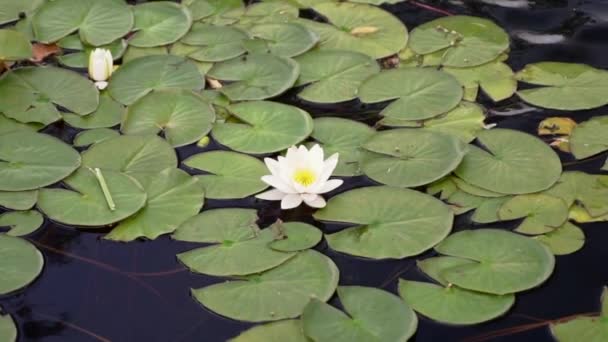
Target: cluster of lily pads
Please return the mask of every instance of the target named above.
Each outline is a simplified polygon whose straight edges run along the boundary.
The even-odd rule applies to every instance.
[[[0,11],[0,59],[8,68],[0,78],[0,205],[8,210],[0,216],[0,226],[12,227],[0,236],[0,295],[11,293],[33,282],[43,268],[43,256],[25,237],[40,227],[45,218],[75,228],[113,228],[105,239],[125,242],[172,233],[172,239],[205,244],[176,257],[193,272],[231,279],[192,291],[194,298],[209,309],[228,318],[252,322],[278,321],[244,331],[235,341],[358,341],[405,341],[416,332],[418,314],[448,324],[474,324],[500,317],[514,305],[516,293],[538,287],[552,274],[556,255],[571,254],[584,246],[584,233],[574,222],[608,221],[608,175],[564,172],[558,154],[542,140],[519,131],[486,127],[483,107],[476,102],[480,90],[494,102],[515,96],[536,107],[563,110],[588,109],[607,105],[608,72],[585,65],[549,62],[534,63],[515,73],[508,65],[509,35],[488,19],[453,15],[428,22],[409,31],[401,21],[377,5],[399,1],[272,0],[246,5],[240,0],[151,1],[131,6],[122,0],[5,0]],[[326,207],[313,213],[316,221],[348,223],[348,227],[330,235],[304,222],[278,222],[266,228],[259,227],[255,208],[203,209],[204,199],[241,199],[257,194],[268,187],[260,178],[269,172],[260,158],[299,144],[320,144],[327,154],[340,153],[336,177],[365,176],[380,184],[346,191],[332,197]],[[399,297],[379,289],[339,285],[339,270],[330,258],[313,249],[324,237],[331,250],[369,259],[404,259],[434,249],[436,256],[417,262],[429,282],[399,280]],[[559,137],[560,148],[583,160],[608,150],[607,119],[601,116],[578,125]],[[300,107],[271,100],[294,96],[309,106],[357,101],[381,108],[374,127],[343,116],[314,117]],[[110,50],[119,67],[111,76],[107,89],[100,92],[84,73],[90,53],[96,46]],[[451,234],[454,216],[469,212],[479,225],[518,220],[516,231],[480,227]],[[584,324],[560,324],[552,329],[557,340],[568,341],[581,330],[602,332],[601,320],[586,320]],[[59,47],[62,53],[52,58],[63,67],[31,62],[32,44]],[[179,162],[175,149],[187,145],[207,146],[209,135],[224,148],[199,153]],[[62,122],[80,131],[70,144],[45,133],[45,128]],[[15,341],[17,332],[10,316],[0,316],[0,340]],[[325,303],[337,292],[345,312]],[[518,90],[518,81],[535,86]]]

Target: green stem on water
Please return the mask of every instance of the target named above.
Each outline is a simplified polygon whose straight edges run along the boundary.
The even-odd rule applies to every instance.
[[[106,201],[110,210],[113,211],[117,208],[116,207],[104,177],[103,176],[100,169],[96,167],[93,171],[100,185]]]

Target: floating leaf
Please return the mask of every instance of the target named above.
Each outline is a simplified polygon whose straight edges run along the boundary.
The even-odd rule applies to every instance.
[[[124,64],[125,64],[131,61],[142,57],[160,55],[165,55],[170,54],[166,46],[141,48],[139,47],[129,46],[125,52],[122,59]],[[179,44],[179,42],[174,44]],[[179,55],[178,53],[174,55]]]
[[[472,217],[472,221],[476,223],[491,223],[495,222],[500,221],[498,214],[499,210],[505,202],[509,200],[512,196],[503,196],[505,197],[489,198],[485,199],[476,209]]]
[[[12,228],[5,234],[12,236],[22,236],[30,234],[39,228],[42,224],[44,220],[43,216],[38,211],[32,210],[30,211],[19,211],[7,212],[1,215],[0,216],[0,227],[8,227]]]
[[[305,334],[316,341],[355,342],[384,341],[389,342],[407,341],[415,333],[418,321],[416,316],[409,306],[398,297],[390,293],[375,288],[356,286],[340,286],[337,291],[342,305],[347,314],[321,301],[313,299],[306,307],[302,316],[302,323]]]
[[[212,107],[208,104],[198,95],[190,91],[182,90],[164,90],[151,93],[143,97],[128,107],[128,111],[121,124],[121,130],[123,134],[152,135],[162,132],[166,140],[175,148],[196,142],[209,133],[215,120],[215,114]]]
[[[159,1],[139,4],[133,8],[135,20],[134,28],[135,33],[128,44],[138,47],[154,47],[174,43],[186,34],[192,25],[192,18],[187,8],[180,4],[167,1]]]
[[[182,224],[178,228],[172,236],[173,239],[181,241],[207,243],[224,243],[225,241],[236,242],[240,242],[255,238],[259,228],[255,223],[258,219],[256,210],[252,209],[230,208],[217,209],[207,210],[189,219]]]
[[[570,136],[573,129],[578,125],[575,121],[570,118],[566,117],[552,117],[545,119],[539,123],[538,130],[538,135],[563,135]]]
[[[563,199],[569,207],[576,202],[586,209],[590,215],[595,217],[601,215],[608,214],[608,184],[602,181],[607,176],[592,175],[581,172],[574,171],[572,172],[564,172],[557,183],[545,193]]]
[[[608,318],[608,290],[605,286],[602,292],[601,301],[602,309],[599,316],[588,316],[582,315],[574,319],[563,322],[552,323],[550,326],[551,333],[556,340],[560,342],[580,341],[593,342],[602,342],[608,340],[608,321],[605,319]]]
[[[17,210],[28,210],[32,208],[35,204],[37,200],[38,194],[38,190],[30,190],[28,191],[0,191],[0,206],[10,209]]]
[[[36,247],[26,240],[16,237],[0,234],[0,273],[3,275],[0,278],[0,296],[18,290],[34,281],[38,276],[42,270],[44,262],[43,256]]]
[[[453,215],[446,205],[431,196],[412,190],[380,186],[355,189],[338,195],[330,199],[326,207],[316,212],[313,216],[318,220],[353,223],[358,226],[345,229],[337,233],[326,235],[329,246],[337,251],[353,255],[377,259],[392,258],[397,259],[417,255],[431,248],[445,238],[452,229]]]
[[[85,147],[102,141],[116,137],[120,135],[117,131],[111,129],[105,128],[99,128],[80,132],[76,136],[73,142],[74,146],[79,147]]]
[[[189,50],[185,55],[190,58],[200,61],[209,62],[218,62],[237,57],[246,52],[243,46],[243,41],[249,38],[246,32],[234,27],[224,26],[218,26],[202,23],[195,23],[190,32],[181,39],[181,42],[187,44]]]
[[[257,275],[247,277],[243,280],[237,280],[224,282],[198,289],[193,289],[192,293],[197,300],[209,309],[219,314],[233,319],[256,322],[280,320],[287,318],[293,318],[301,315],[307,303],[313,298],[325,301],[331,297],[337,287],[339,271],[333,261],[320,253],[313,250],[307,250],[298,253],[294,258],[275,268]],[[240,301],[233,301],[238,297]]]
[[[284,57],[293,57],[301,54],[311,49],[317,42],[319,38],[317,35],[301,25],[293,23],[267,23],[253,26],[248,32],[255,40],[250,42],[255,43],[252,45],[245,44],[250,51],[261,53],[265,52]]]
[[[413,187],[428,184],[441,178],[453,171],[460,163],[466,151],[466,145],[459,139],[449,135],[416,129],[401,129],[378,132],[362,146],[367,151],[361,163],[362,170],[366,175],[374,180],[384,184],[400,187]]]
[[[31,60],[36,63],[40,63],[41,62],[48,57],[62,52],[61,48],[55,44],[48,44],[36,43],[32,45],[32,56]]]
[[[105,93],[101,93],[99,100],[99,107],[92,113],[84,116],[68,113],[62,113],[63,119],[69,125],[76,128],[85,129],[105,128],[118,125],[126,112],[126,108]]]
[[[19,32],[5,29],[0,29],[0,61],[16,61],[30,58],[32,55],[32,46],[26,36]]]
[[[241,28],[248,30],[255,25],[269,23],[286,23],[298,17],[299,13],[298,9],[291,4],[280,2],[276,2],[272,3],[251,3],[246,7],[242,7],[231,10],[225,13],[220,16],[210,20],[212,22],[216,24],[226,24],[231,23]]]
[[[81,0],[77,1],[67,0],[46,1],[37,11],[32,22],[34,32],[37,40],[46,43],[52,43],[74,32],[79,31],[81,40],[90,45],[97,46],[108,44],[126,35],[133,26],[133,12],[123,0]]]
[[[125,105],[130,105],[150,92],[159,90],[170,89],[200,90],[204,88],[204,81],[202,77],[198,72],[196,65],[182,57],[166,55],[155,55],[138,58],[120,67],[113,75],[108,90],[109,94],[115,99]]]
[[[30,190],[56,183],[69,175],[80,166],[81,159],[78,153],[68,145],[57,139],[45,134],[21,131],[16,131],[12,133],[0,135],[0,190],[7,191],[13,191]]]
[[[505,202],[500,208],[498,215],[501,220],[523,219],[522,223],[514,230],[520,233],[534,235],[550,232],[563,225],[566,221],[568,217],[568,207],[565,202],[560,198],[542,194],[530,194],[516,196]]]
[[[438,245],[434,249],[441,254],[470,260],[476,262],[447,268],[441,274],[446,281],[462,288],[486,293],[502,295],[522,291],[533,288],[543,283],[553,272],[555,261],[554,257],[547,247],[535,240],[507,231],[495,229],[478,229],[461,231],[451,235]]]
[[[387,117],[408,120],[420,120],[434,117],[447,112],[456,107],[462,99],[463,93],[461,85],[454,77],[444,72],[430,69],[407,68],[384,71],[369,78],[363,83],[359,90],[358,96],[363,103],[377,103],[390,100],[396,100],[382,110],[381,115]]]
[[[512,96],[517,91],[517,82],[511,69],[508,65],[496,59],[495,61],[475,67],[465,68],[457,68],[447,67],[442,69],[457,78],[465,89],[465,99],[471,101],[476,101],[479,87],[495,102],[504,100]]]
[[[318,244],[322,240],[323,234],[319,229],[312,225],[300,222],[277,222],[269,228],[275,230],[275,237],[274,241],[270,242],[268,246],[274,250],[285,252],[292,252],[304,250],[311,248]]]
[[[309,85],[299,93],[298,97],[306,101],[317,103],[335,103],[347,101],[355,99],[359,88],[363,81],[380,71],[378,63],[372,58],[362,53],[347,51],[338,51],[314,50],[296,58],[301,70],[297,85]]]
[[[479,143],[483,148],[471,146],[459,167],[455,170],[455,174],[466,182],[491,191],[506,194],[523,194],[541,191],[550,187],[558,180],[561,173],[561,163],[559,158],[552,149],[543,142],[535,137],[518,131],[505,129],[493,129],[480,132],[477,137]]]
[[[301,322],[298,318],[298,320],[286,320],[255,326],[235,337],[227,342],[283,342],[287,341],[292,342],[309,342],[309,339],[303,334]]]
[[[584,159],[608,150],[608,123],[608,117],[599,116],[579,124],[573,129],[569,140],[572,153],[578,159]]]
[[[451,179],[456,185],[459,189],[469,194],[481,197],[488,197],[493,198],[498,197],[502,197],[505,195],[499,193],[487,190],[468,183],[461,179],[455,176],[452,176]]]
[[[45,0],[32,0],[28,1],[18,0],[4,0],[0,9],[0,24],[5,24],[20,19],[22,14],[26,14],[27,18],[33,12],[41,5],[47,1]]]
[[[160,235],[173,232],[182,223],[199,212],[204,203],[204,192],[202,186],[192,177],[182,170],[169,168],[159,173],[147,183],[143,184],[147,197],[145,206],[136,214],[123,221],[103,238],[118,241],[131,241],[143,237],[153,240]]]
[[[302,141],[311,134],[313,127],[313,121],[308,113],[296,107],[268,101],[253,101],[230,105],[227,110],[241,122],[228,122],[216,124],[212,132],[214,137],[219,143],[239,152],[258,154],[281,151]]]
[[[579,223],[597,222],[601,222],[608,221],[608,214],[593,217],[589,213],[585,208],[579,205],[575,204],[569,208],[569,219]]]
[[[10,118],[8,118],[1,113],[0,114],[0,136],[11,132],[17,131],[21,131],[34,132],[43,127],[39,124],[31,123],[25,124]]]
[[[410,47],[415,53],[423,55],[437,53],[440,57],[440,64],[449,67],[471,67],[481,65],[494,60],[509,48],[509,36],[505,31],[490,20],[476,17],[458,15],[444,17],[428,22],[417,27],[411,32]]]
[[[585,236],[582,230],[575,225],[567,221],[563,226],[557,228],[551,232],[539,236],[533,237],[537,240],[548,246],[552,253],[556,255],[564,255],[571,254],[581,249],[585,242]]]
[[[242,8],[243,4],[242,0],[184,0],[183,4],[187,6],[191,13],[194,20],[198,20],[212,16],[219,15],[227,11],[238,8]]]
[[[40,189],[38,204],[38,208],[52,220],[69,225],[92,227],[100,227],[120,221],[134,214],[143,207],[146,201],[146,193],[135,179],[123,173],[103,169],[102,174],[110,195],[115,205],[115,210],[111,209],[108,199],[102,190],[102,186],[92,170],[85,168],[80,169],[63,181],[69,189],[53,188]]]
[[[231,82],[218,89],[232,101],[256,100],[260,100],[278,96],[294,85],[299,75],[299,65],[292,59],[265,54],[260,54],[254,53],[241,58],[237,58],[216,64],[209,70],[208,76],[218,80]]]
[[[587,65],[553,62],[541,62],[528,65],[516,74],[516,78],[523,82],[541,86],[536,88],[517,91],[518,96],[526,102],[539,107],[563,110],[579,110],[599,107],[608,104],[608,100],[604,95],[608,87],[608,72],[593,68]]]
[[[17,329],[13,320],[10,315],[4,315],[0,314],[0,340],[8,342],[15,342],[17,338]]]
[[[188,167],[207,172],[210,174],[200,175],[196,177],[205,189],[205,194],[206,198],[221,199],[244,198],[259,192],[267,188],[267,185],[261,181],[261,177],[268,173],[266,166],[259,159],[243,154],[227,151],[212,151],[195,155],[190,157],[183,162]]]

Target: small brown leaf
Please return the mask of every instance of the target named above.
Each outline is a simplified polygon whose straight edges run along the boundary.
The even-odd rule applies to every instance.
[[[33,56],[30,60],[36,63],[42,62],[46,58],[54,54],[61,52],[61,49],[55,44],[51,44],[33,43]]]
[[[578,124],[570,118],[566,117],[551,117],[544,120],[539,124],[538,129],[538,135],[564,135],[569,136],[574,128]]]

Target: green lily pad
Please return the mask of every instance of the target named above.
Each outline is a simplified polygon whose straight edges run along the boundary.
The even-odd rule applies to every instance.
[[[165,45],[176,42],[188,32],[192,24],[192,18],[188,9],[183,5],[177,3],[166,1],[158,1],[139,4],[132,9],[135,17],[134,29],[135,33],[128,44],[138,47],[152,47]]]
[[[601,301],[602,309],[599,316],[590,316],[582,315],[571,320],[563,322],[552,323],[550,326],[551,335],[559,342],[583,341],[590,342],[600,342],[608,340],[608,288],[604,287],[602,292]]]
[[[146,193],[135,179],[123,173],[107,170],[101,171],[116,209],[111,209],[100,183],[91,169],[81,168],[63,181],[70,189],[46,188],[39,191],[38,208],[52,220],[69,225],[91,227],[100,227],[120,221],[134,214],[146,204]]]
[[[504,30],[491,21],[482,18],[460,15],[441,18],[428,22],[417,27],[411,32],[410,47],[415,53],[422,55],[437,53],[441,55],[441,64],[450,67],[471,67],[481,65],[494,60],[509,48],[509,36]]]
[[[30,190],[28,191],[0,191],[0,206],[10,209],[17,210],[28,210],[32,208],[35,204],[37,200],[38,194],[38,190]]]
[[[599,116],[578,124],[573,129],[569,139],[570,147],[572,154],[578,159],[584,159],[608,150],[608,135],[605,133],[608,132],[608,117]]]
[[[388,12],[377,7],[369,5],[344,2],[337,3],[333,2],[323,2],[310,7],[327,19],[328,24],[302,19],[297,21],[320,36],[319,49],[342,50],[348,50],[366,54],[375,59],[387,57],[398,52],[406,46],[408,39],[407,29],[401,21]]]
[[[572,206],[575,202],[581,205],[592,217],[596,217],[608,214],[608,183],[602,182],[604,176],[598,175],[592,175],[576,171],[571,172],[564,172],[557,183],[545,193],[563,199],[568,207]]]
[[[0,227],[8,227],[12,228],[5,234],[12,236],[22,236],[30,234],[39,228],[42,224],[44,220],[43,216],[37,211],[32,210],[28,211],[17,211],[7,212],[0,215]]]
[[[93,112],[85,116],[69,113],[62,113],[63,119],[66,123],[75,128],[86,129],[105,128],[115,126],[119,124],[123,116],[126,112],[126,108],[112,98],[106,93],[102,93],[99,98],[99,107]]]
[[[139,58],[131,61],[121,67],[113,74],[108,89],[109,94],[116,100],[125,105],[130,105],[150,92],[167,89],[175,89],[200,90],[204,88],[204,81],[202,76],[198,72],[196,65],[192,62],[182,57],[167,55],[154,55]]]
[[[556,255],[564,255],[571,254],[579,250],[584,246],[585,240],[584,232],[578,227],[570,222],[563,223],[563,225],[548,233],[534,237],[537,240],[548,246],[552,253]]]
[[[10,315],[4,315],[0,314],[0,340],[8,342],[15,342],[17,338],[17,329],[13,320]]]
[[[269,243],[268,245],[271,249],[283,252],[294,252],[308,249],[313,247],[321,241],[323,234],[318,228],[309,224],[300,222],[282,222],[277,222],[269,228],[275,230],[275,240]]]
[[[209,71],[207,75],[215,79],[231,82],[222,86],[219,90],[232,101],[257,100],[261,100],[271,98],[281,94],[293,86],[297,79],[299,74],[299,66],[294,60],[287,58],[266,54],[262,54],[255,53],[249,55],[218,63],[213,66]]]
[[[179,226],[172,236],[173,239],[181,241],[207,243],[216,243],[241,242],[255,238],[260,228],[255,224],[258,219],[256,210],[252,209],[232,208],[217,209],[207,210],[197,215],[192,217]]]
[[[73,142],[74,146],[79,147],[85,147],[102,141],[116,137],[120,135],[120,133],[114,130],[107,128],[99,128],[95,129],[83,131],[77,134]]]
[[[559,179],[562,169],[560,159],[553,150],[542,141],[535,137],[518,131],[506,129],[494,129],[479,132],[477,138],[479,144],[484,147],[471,146],[459,167],[455,170],[455,174],[466,182],[491,191],[506,194],[523,194],[541,191],[549,188]]]
[[[244,5],[242,0],[184,0],[183,4],[187,6],[191,13],[194,20],[198,20],[209,17],[219,15],[230,10],[238,8],[242,8]]]
[[[120,241],[131,241],[143,237],[152,240],[163,234],[170,233],[176,230],[179,225],[199,212],[204,202],[204,192],[202,186],[192,177],[182,170],[169,168],[162,171],[143,186],[147,196],[146,204],[138,213],[121,222],[108,234],[104,238],[109,240]]]
[[[331,259],[313,250],[305,250],[279,266],[263,273],[247,277],[243,280],[237,280],[224,282],[198,289],[193,289],[192,294],[203,305],[218,314],[237,320],[256,322],[281,320],[287,318],[293,318],[301,315],[307,303],[313,298],[326,301],[331,297],[337,287],[339,273],[338,269]],[[234,298],[240,298],[236,302]]]
[[[44,99],[42,100],[35,100],[28,108],[23,111],[12,111],[7,113],[6,116],[16,120],[22,123],[36,124],[40,124],[43,126],[47,126],[61,119],[61,114],[53,104]]]
[[[205,20],[221,25],[232,24],[243,29],[248,30],[256,25],[270,23],[286,23],[298,17],[299,13],[298,8],[288,3],[282,2],[266,3],[260,2],[258,3],[249,3],[248,6],[230,10],[211,20]]]
[[[268,23],[253,26],[248,32],[255,40],[253,41],[245,42],[245,46],[252,52],[264,53],[269,53],[283,57],[292,57],[297,56],[311,49],[318,41],[319,37],[314,33],[305,27],[301,25],[293,23]],[[253,42],[253,45],[248,45],[249,42]]]
[[[7,117],[0,112],[0,136],[14,131],[22,131],[35,132],[43,127],[42,125],[34,123],[30,123],[26,124],[13,119]]]
[[[100,168],[103,170],[111,170],[125,173],[137,179],[140,183],[145,184],[150,177],[154,177],[160,172],[168,168],[177,168],[177,158],[174,150],[165,140],[157,136],[141,136],[133,135],[131,136],[121,136],[103,141],[92,146],[82,154],[83,166],[91,168]]]
[[[379,65],[373,58],[361,53],[349,51],[341,51],[313,50],[296,58],[301,70],[299,78],[296,85],[309,85],[299,93],[298,97],[306,101],[317,103],[337,103],[352,100],[356,98],[359,87],[366,79],[380,71]]]
[[[475,101],[477,97],[479,88],[495,102],[504,100],[512,96],[517,91],[517,82],[511,69],[508,65],[501,61],[497,60],[492,62],[474,67],[466,68],[457,68],[447,67],[442,69],[457,78],[465,89],[465,99],[471,101]]]
[[[366,124],[351,120],[332,117],[315,118],[313,131],[311,137],[319,142],[327,155],[331,155],[335,153],[339,153],[339,159],[338,164],[333,173],[336,176],[353,176],[361,174],[360,163],[363,151],[361,146],[371,138],[374,134],[375,130]]]
[[[63,65],[73,68],[88,68],[90,54],[96,47],[89,45],[85,45],[82,43],[77,35],[71,35],[58,42],[61,47],[66,48],[66,47],[60,43],[65,40],[77,39],[80,45],[74,45],[67,48],[77,51],[57,56],[57,60]],[[115,41],[99,47],[110,51],[114,61],[116,61],[123,57],[128,45],[125,39],[119,39]],[[66,42],[62,43],[65,45]]]
[[[236,337],[229,340],[228,342],[283,342],[287,341],[292,342],[308,342],[310,341],[304,334],[302,330],[302,325],[300,320],[284,320],[282,321],[274,322],[262,325],[259,325],[247,330]]]
[[[67,0],[46,1],[37,11],[32,22],[34,32],[37,40],[46,43],[53,43],[74,32],[79,31],[81,40],[90,45],[97,46],[108,44],[126,35],[134,25],[133,13],[124,0],[81,0],[77,1]]]
[[[0,60],[5,61],[14,61],[31,58],[32,54],[32,47],[29,41],[25,35],[17,31],[4,29],[0,29]]]
[[[276,152],[283,150],[302,141],[311,134],[313,127],[313,121],[309,114],[303,110],[293,106],[267,101],[252,101],[227,106],[230,113],[240,121],[220,123],[216,124],[212,132],[213,136],[219,143],[239,152],[258,154]]]
[[[45,0],[33,0],[29,1],[17,0],[4,0],[0,9],[0,24],[5,24],[20,19],[22,12],[28,16],[44,3],[47,1]]]
[[[396,129],[376,133],[362,147],[367,151],[361,163],[362,171],[369,177],[378,182],[392,186],[403,187],[413,187],[428,184],[439,179],[452,172],[460,163],[466,152],[466,144],[459,139],[452,136],[425,130],[413,129]]]
[[[479,229],[475,230],[466,230],[451,235],[437,246],[434,249],[441,254],[465,259],[477,262],[446,268],[441,274],[446,281],[462,288],[480,292],[501,295],[518,292],[530,289],[540,285],[550,276],[553,271],[555,263],[554,257],[550,250],[541,243],[533,239],[503,230],[493,229]]]
[[[417,312],[434,320],[444,323],[462,325],[475,324],[491,320],[504,314],[513,306],[516,297],[512,294],[496,295],[466,290],[447,283],[441,276],[442,271],[451,267],[467,265],[475,262],[463,259],[450,257],[434,257],[418,263],[419,268],[429,276],[442,285],[399,279],[399,295]]]
[[[455,176],[452,176],[451,179],[459,189],[469,194],[481,197],[487,197],[491,198],[500,197],[504,197],[504,194],[502,194],[481,188],[474,185],[470,184],[459,178]]]
[[[302,323],[305,334],[316,341],[355,342],[364,342],[377,341],[390,342],[407,341],[416,331],[418,320],[411,308],[398,297],[390,293],[375,288],[356,286],[340,286],[337,291],[345,313],[321,301],[313,299],[306,307],[302,316]]]
[[[195,23],[189,33],[182,38],[181,42],[187,44],[190,50],[186,55],[188,57],[198,61],[209,62],[217,62],[227,60],[241,55],[246,52],[242,42],[250,38],[246,32],[234,27],[224,26],[219,26],[202,23]]]
[[[93,83],[75,72],[55,67],[24,67],[5,73],[0,80],[0,96],[3,100],[0,104],[0,111],[7,115],[26,112],[31,107],[50,106],[51,103],[62,107],[76,114],[84,115],[92,113],[99,105],[99,95]]]
[[[577,204],[573,204],[569,209],[569,219],[573,221],[578,223],[599,222],[603,222],[608,221],[608,214],[593,217],[589,213],[585,208]]]
[[[68,145],[49,135],[31,132],[17,131],[0,136],[0,191],[13,191],[32,190],[58,182],[69,175],[80,166],[81,159],[78,153]]]
[[[141,48],[143,47],[128,46],[128,47],[124,54],[122,59],[124,64],[125,64],[131,61],[142,57],[160,55],[165,55],[169,54],[168,48],[166,46],[154,47],[147,47]],[[180,44],[179,43],[174,44]]]
[[[194,155],[185,160],[183,164],[191,168],[208,172],[209,174],[200,175],[196,177],[205,189],[206,198],[221,199],[244,198],[259,192],[267,188],[267,186],[260,178],[268,173],[266,166],[259,159],[243,154],[227,151],[213,151]]]
[[[536,235],[550,232],[563,225],[568,218],[568,207],[565,202],[560,198],[542,194],[530,194],[516,196],[505,202],[499,209],[498,215],[501,220],[523,219],[522,223],[514,230],[520,233],[532,235]]]
[[[26,286],[35,280],[41,272],[44,264],[44,260],[42,255],[38,249],[28,241],[23,239],[2,234],[0,237],[0,273],[3,275],[0,279],[0,296],[20,289]]]
[[[501,221],[498,215],[499,211],[503,204],[511,198],[511,196],[503,196],[505,197],[489,198],[485,199],[475,210],[475,212],[471,218],[473,222],[478,223],[491,223]]]
[[[526,102],[539,107],[563,110],[579,110],[599,107],[608,104],[608,100],[604,95],[608,87],[608,71],[598,69],[582,64],[576,64],[552,62],[541,62],[528,65],[516,74],[517,80],[523,82],[541,86],[536,88],[517,91],[518,96]]]
[[[178,147],[194,143],[209,133],[215,120],[215,114],[212,107],[208,104],[198,95],[190,91],[182,90],[164,90],[151,93],[143,97],[128,107],[128,111],[121,124],[121,132],[126,135],[134,134],[139,135],[154,135],[162,132],[166,140],[174,147]]]
[[[382,186],[360,188],[348,191],[331,198],[326,207],[316,212],[313,216],[318,220],[353,223],[355,227],[345,229],[337,233],[326,235],[327,242],[331,248],[337,251],[353,255],[376,259],[392,258],[397,259],[417,255],[431,248],[445,238],[452,230],[453,214],[445,204],[431,196],[412,190]]]
[[[358,96],[363,103],[377,103],[392,100],[396,100],[381,111],[380,115],[397,119],[412,120],[421,120],[431,118],[447,112],[455,108],[461,101],[463,94],[462,87],[454,77],[447,73],[438,70],[418,68],[404,68],[384,71],[371,77],[364,81],[359,90]]]

